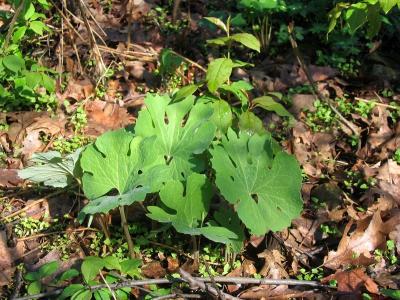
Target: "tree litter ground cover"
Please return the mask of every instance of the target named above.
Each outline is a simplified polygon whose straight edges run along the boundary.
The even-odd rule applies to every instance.
[[[357,1],[305,0],[170,1],[158,0],[0,0],[0,299],[390,299],[400,299],[400,59],[399,52],[400,2],[396,0],[361,0]]]

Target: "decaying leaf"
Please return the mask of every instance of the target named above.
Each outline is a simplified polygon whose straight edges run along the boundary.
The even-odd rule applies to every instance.
[[[18,170],[14,169],[0,169],[0,187],[13,187],[17,186],[23,182],[23,181],[18,175]]]
[[[352,220],[348,223],[344,231],[343,236],[338,246],[337,251],[330,251],[325,259],[324,266],[333,269],[338,269],[342,266],[353,265],[368,265],[374,262],[374,258],[373,251],[378,248],[384,246],[387,236],[395,227],[400,221],[400,215],[396,214],[385,222],[382,221],[381,214],[378,210],[371,218],[366,218],[357,222],[357,227],[355,231],[349,234],[350,229],[352,225]]]
[[[364,269],[360,268],[353,269],[344,271],[338,271],[334,274],[322,279],[322,282],[327,283],[331,280],[337,280],[337,291],[344,293],[348,296],[355,297],[359,297],[365,288],[369,293],[375,294],[379,293],[378,285],[366,274]]]

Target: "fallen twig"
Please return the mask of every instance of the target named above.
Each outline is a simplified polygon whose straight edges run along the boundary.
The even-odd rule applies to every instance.
[[[217,289],[211,286],[206,285],[206,283],[202,281],[197,278],[193,277],[187,272],[180,268],[179,273],[183,279],[188,282],[191,286],[199,288],[204,291],[209,293],[214,296],[218,297],[224,300],[226,299],[231,300],[238,300],[239,298],[230,295],[217,290]],[[212,282],[216,283],[215,282],[212,278],[211,281]]]
[[[241,277],[229,277],[219,276],[214,278],[214,281],[218,283],[243,284],[266,285],[278,285],[301,286],[306,286],[315,288],[332,289],[334,288],[315,281],[309,281],[290,279],[261,279]],[[132,280],[127,280],[117,283],[109,284],[109,287],[114,290],[126,287],[133,287],[156,284],[166,284],[187,282],[183,279],[179,278],[165,278],[161,279]],[[15,300],[28,300],[44,298],[61,294],[64,288],[61,288],[48,292],[16,298]],[[95,291],[104,288],[108,287],[104,284],[101,284],[89,287],[91,291]],[[209,283],[211,282],[211,278],[192,277],[198,282]]]

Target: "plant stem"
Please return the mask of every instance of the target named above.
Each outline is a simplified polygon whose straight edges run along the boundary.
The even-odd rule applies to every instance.
[[[193,254],[193,258],[195,262],[195,263],[199,264],[199,253],[198,244],[196,238],[197,237],[193,235],[192,237],[191,235],[192,245]]]
[[[123,206],[120,206],[119,208],[121,219],[121,225],[123,229],[125,237],[127,241],[128,245],[129,254],[132,259],[135,258],[136,258],[136,256],[134,252],[134,246],[132,238],[129,232],[129,230],[126,216],[125,211]]]

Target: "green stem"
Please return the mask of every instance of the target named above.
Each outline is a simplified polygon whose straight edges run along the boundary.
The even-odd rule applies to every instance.
[[[128,245],[129,254],[132,259],[135,258],[136,258],[136,256],[134,252],[134,246],[132,238],[129,232],[129,230],[126,216],[125,212],[124,207],[120,206],[119,208],[121,219],[121,225],[123,229],[125,237],[127,241]]]

